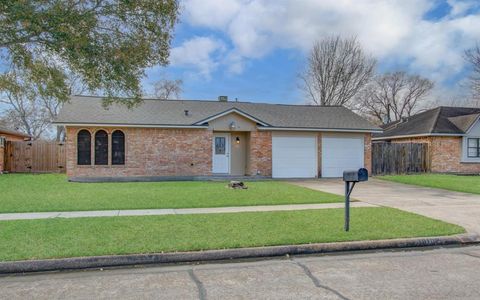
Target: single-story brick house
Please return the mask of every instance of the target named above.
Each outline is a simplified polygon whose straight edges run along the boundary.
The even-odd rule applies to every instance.
[[[27,134],[2,126],[0,126],[0,174],[4,172],[5,168],[5,161],[6,159],[5,154],[5,150],[6,142],[9,141],[18,141],[29,140],[31,137]]]
[[[429,146],[429,152],[431,168],[431,172],[448,173],[480,173],[480,108],[460,107],[445,107],[441,106],[415,115],[400,121],[389,124],[384,127],[384,132],[380,134],[375,134],[373,138],[374,142],[409,143],[427,143]]]
[[[304,105],[285,105],[221,101],[145,99],[141,104],[132,109],[116,103],[106,109],[102,107],[102,97],[74,96],[62,109],[55,123],[66,127],[67,175],[72,179],[85,177],[194,176],[228,175],[237,176],[262,176],[278,178],[340,177],[344,169],[364,167],[369,169],[371,165],[371,134],[382,130],[342,106],[323,107]]]

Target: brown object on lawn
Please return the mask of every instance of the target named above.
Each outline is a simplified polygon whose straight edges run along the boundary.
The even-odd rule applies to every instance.
[[[239,181],[231,181],[228,185],[229,188],[236,189],[248,189],[248,188],[243,182]]]

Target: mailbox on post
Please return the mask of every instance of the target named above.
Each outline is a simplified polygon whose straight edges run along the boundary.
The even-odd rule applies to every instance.
[[[343,180],[346,182],[356,182],[367,181],[368,179],[368,170],[364,168],[361,168],[357,170],[348,170],[343,172]]]
[[[364,168],[361,168],[357,170],[347,170],[343,172],[343,180],[345,183],[345,219],[344,230],[349,232],[350,210],[350,195],[354,187],[357,182],[368,181],[368,170]]]

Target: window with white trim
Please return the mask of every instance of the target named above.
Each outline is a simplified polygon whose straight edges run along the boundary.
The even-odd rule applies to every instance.
[[[468,138],[467,141],[467,157],[472,158],[479,158],[480,156],[480,138]]]

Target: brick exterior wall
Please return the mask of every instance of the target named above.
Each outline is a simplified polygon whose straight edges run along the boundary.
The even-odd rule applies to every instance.
[[[249,163],[248,169],[249,175],[253,175],[272,176],[272,133],[267,131],[252,131],[250,135]]]
[[[88,128],[72,127],[67,127],[66,149],[67,153],[67,176],[72,177],[111,177],[134,176],[184,176],[211,175],[212,165],[212,147],[213,131],[205,129],[169,129],[147,128],[103,128],[92,127]],[[249,137],[247,152],[247,175],[252,175],[272,176],[272,132],[266,131],[251,131]],[[109,165],[103,166],[77,166],[77,133],[83,129],[88,129],[92,136],[92,165],[94,161],[94,135],[97,130],[104,129],[109,135]],[[125,135],[125,165],[111,165],[111,133],[118,129],[122,130]],[[371,171],[371,134],[366,134],[364,154],[366,168]],[[322,134],[318,132],[318,171],[321,172],[322,142]]]
[[[91,166],[77,166],[77,134],[80,129],[88,129],[92,135],[92,164],[94,161],[93,157],[94,147],[94,132],[104,128],[89,128],[67,127],[67,176],[72,177],[110,177],[133,176],[179,176],[202,175],[210,175],[212,166],[212,131],[201,129],[167,129],[147,128],[105,128],[109,135],[111,145],[111,134],[114,130],[119,129],[125,133],[125,165]],[[109,162],[111,162],[111,153],[109,153]]]
[[[480,173],[480,163],[461,163],[462,151],[462,138],[454,137],[432,137],[431,142],[432,147],[431,156],[432,172],[443,172],[466,173]]]
[[[427,143],[429,146],[431,172],[440,173],[480,173],[480,163],[461,163],[462,153],[462,137],[451,137],[431,136],[427,137],[408,138],[392,140],[392,143]]]

